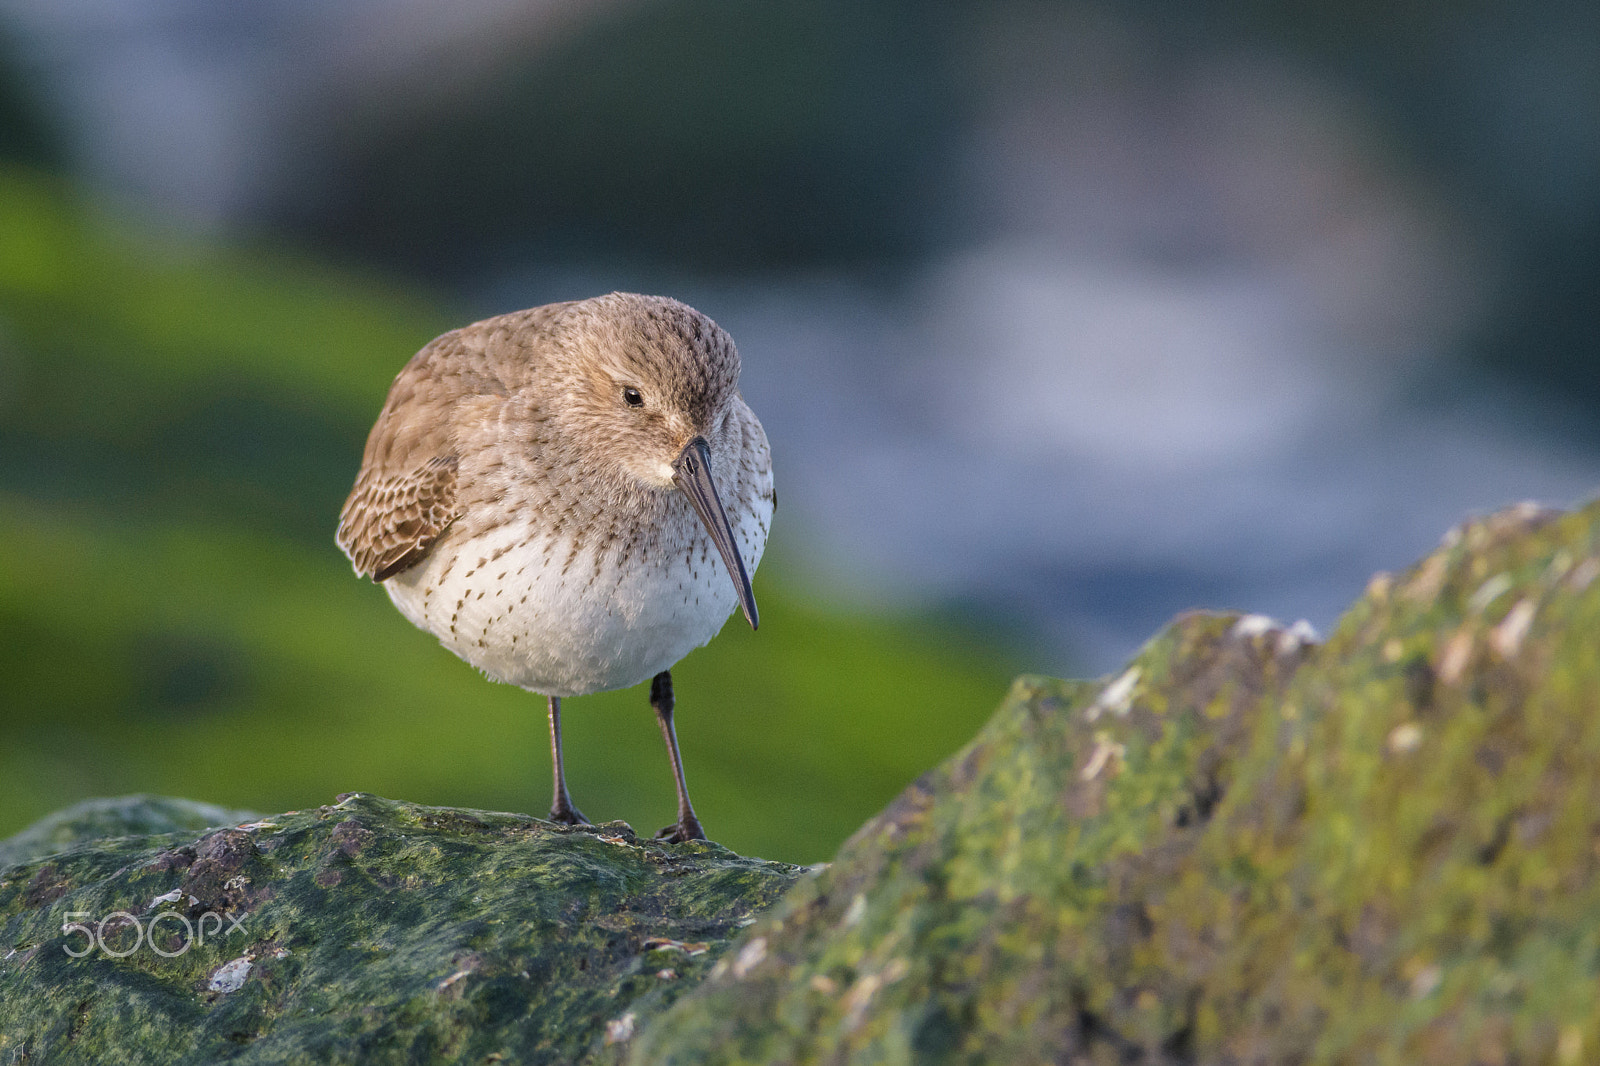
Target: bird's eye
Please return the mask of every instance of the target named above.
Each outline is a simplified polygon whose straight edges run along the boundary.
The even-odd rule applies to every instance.
[[[642,407],[644,403],[644,399],[640,391],[636,387],[628,386],[623,389],[623,398],[628,405],[635,408]]]

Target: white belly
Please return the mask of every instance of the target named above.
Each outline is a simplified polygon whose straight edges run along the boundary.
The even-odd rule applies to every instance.
[[[668,553],[658,549],[619,565],[609,556],[597,566],[593,549],[573,553],[570,541],[533,534],[526,523],[512,523],[459,545],[442,543],[416,566],[384,582],[393,603],[415,624],[437,635],[444,646],[492,678],[542,694],[566,697],[631,686],[667,669],[714,637],[738,605],[734,584],[713,547]],[[766,522],[747,515],[735,530],[747,568],[753,575],[764,548]]]

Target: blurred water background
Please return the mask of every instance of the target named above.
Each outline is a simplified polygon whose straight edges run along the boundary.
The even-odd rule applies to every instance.
[[[1600,8],[1591,3],[1164,4],[667,0],[255,0],[0,0],[0,835],[83,795],[150,790],[275,811],[361,788],[415,800],[543,811],[549,783],[541,702],[476,678],[348,573],[331,531],[389,377],[436,332],[492,313],[616,289],[671,293],[713,315],[741,345],[745,393],[772,437],[783,506],[759,581],[762,633],[727,632],[677,670],[688,775],[709,830],[729,846],[801,862],[825,858],[860,820],[979,727],[1017,669],[1084,677],[1108,671],[1178,610],[1235,607],[1330,626],[1374,571],[1405,566],[1462,516],[1526,498],[1570,504],[1600,484]],[[594,817],[625,817],[646,831],[671,819],[670,782],[642,693],[575,700],[567,727],[574,797]]]

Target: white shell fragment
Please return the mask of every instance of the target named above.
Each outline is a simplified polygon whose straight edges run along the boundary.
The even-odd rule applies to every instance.
[[[1137,666],[1129,669],[1109,684],[1085,713],[1086,719],[1091,722],[1096,721],[1104,711],[1108,711],[1120,717],[1128,714],[1131,709],[1134,690],[1141,676],[1141,669]]]
[[[225,963],[214,972],[209,980],[208,987],[210,991],[225,994],[231,993],[243,986],[253,965],[251,956],[245,955]]]

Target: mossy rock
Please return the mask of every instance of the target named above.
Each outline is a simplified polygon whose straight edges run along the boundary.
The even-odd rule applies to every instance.
[[[1190,614],[1152,641],[1124,672],[1100,685],[1021,678],[997,716],[967,749],[922,779],[852,838],[826,873],[803,881],[716,964],[707,980],[641,1031],[630,1047],[633,1063],[1014,1062],[1193,1064],[1574,1064],[1600,1061],[1600,694],[1600,505],[1566,516],[1524,506],[1452,531],[1440,549],[1400,579],[1380,574],[1324,645],[1255,616]]]
[[[0,1062],[174,1061],[787,1063],[1578,1064],[1600,1059],[1600,504],[1566,516],[1524,506],[1462,527],[1405,576],[1378,575],[1325,644],[1256,616],[1197,613],[1178,619],[1116,676],[1098,683],[1022,678],[983,733],[862,828],[822,872],[740,858],[714,845],[641,842],[619,823],[570,831],[524,816],[414,806],[366,797],[196,834],[216,811],[136,798],[138,810],[67,813],[0,846],[15,865],[0,871]],[[161,922],[155,951],[129,923],[106,925],[103,950],[61,924],[74,911],[96,921],[119,910],[147,924],[158,912],[240,919],[184,953],[177,916]]]
[[[704,973],[729,938],[801,876],[804,868],[741,858],[712,843],[672,845],[637,839],[623,822],[569,829],[526,816],[404,804],[355,793],[330,806],[196,832],[233,811],[141,796],[72,809],[3,845],[25,861],[0,870],[0,1060],[7,1063],[416,1062],[477,1061],[568,1063],[614,1061],[637,1018],[660,1009]],[[75,842],[62,827],[73,823],[82,830]]]
[[[115,798],[91,798],[44,817],[24,830],[0,843],[0,868],[31,861],[104,838],[190,832],[239,824],[259,817],[251,813],[188,800],[142,794]]]

